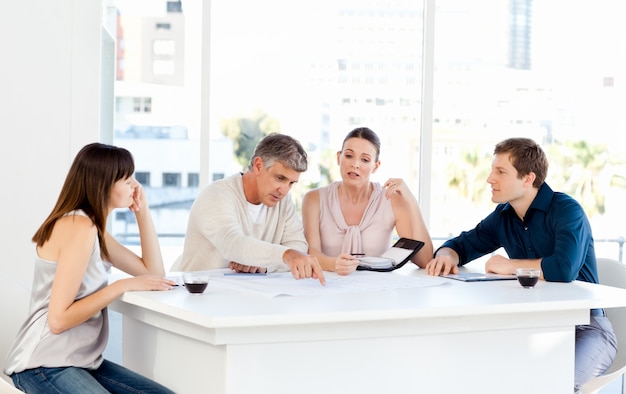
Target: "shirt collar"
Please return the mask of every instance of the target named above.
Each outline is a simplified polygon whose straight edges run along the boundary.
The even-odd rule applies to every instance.
[[[544,182],[541,186],[535,198],[531,204],[527,211],[527,216],[528,218],[528,213],[534,210],[538,210],[546,212],[549,210],[550,205],[553,198],[554,192],[548,184]],[[513,210],[512,206],[507,202],[503,210]]]
[[[553,191],[548,184],[544,182],[540,188],[535,198],[531,204],[528,210],[540,210],[546,212],[549,210],[554,195]]]

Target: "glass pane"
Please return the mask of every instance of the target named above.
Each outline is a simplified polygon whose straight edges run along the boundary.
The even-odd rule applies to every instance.
[[[160,237],[166,269],[181,252],[190,207],[199,189],[198,175],[200,166],[200,143],[198,99],[199,79],[190,69],[190,64],[198,62],[199,54],[189,50],[189,34],[196,34],[189,28],[200,23],[189,19],[200,15],[186,15],[179,1],[167,1],[114,0],[117,11],[114,22],[117,47],[115,94],[116,105],[114,138],[113,143],[127,148],[133,153],[136,164],[136,177],[145,188],[157,231]],[[112,222],[112,233],[123,242],[132,245],[138,242],[136,224],[132,213],[119,209]]]
[[[309,170],[303,174],[293,192],[297,205],[306,190],[339,178],[335,152],[341,149],[343,139],[350,130],[360,126],[370,127],[381,137],[381,167],[373,177],[374,181],[383,182],[390,177],[404,178],[417,196],[419,166],[421,103],[422,23],[422,1],[410,0],[401,1],[349,0],[307,2],[284,0],[256,1],[242,0],[212,2],[211,39],[211,82],[212,90],[211,111],[215,125],[212,129],[216,138],[226,133],[241,149],[236,152],[240,165],[245,165],[255,144],[265,133],[276,131],[295,136],[310,154]]]
[[[625,53],[616,44],[626,32],[626,26],[620,21],[619,0],[603,0],[594,3],[562,0],[540,1],[524,0],[467,2],[462,0],[437,0],[435,28],[435,58],[433,152],[431,235],[436,238],[435,244],[473,226],[494,208],[486,181],[495,144],[505,138],[517,136],[531,137],[543,145],[550,159],[550,170],[546,181],[553,189],[568,193],[581,202],[592,222],[598,256],[621,258],[618,239],[623,232],[625,213],[622,204],[625,188],[624,176],[625,150],[621,105],[624,101]]]
[[[170,261],[180,252],[190,206],[204,180],[197,178],[200,172],[199,94],[200,76],[188,71],[198,67],[200,56],[198,48],[189,48],[188,42],[198,40],[199,29],[194,30],[189,27],[210,24],[211,64],[200,71],[210,77],[211,97],[210,104],[209,181],[220,179],[244,168],[255,144],[263,135],[273,131],[289,134],[300,140],[311,156],[309,168],[293,191],[298,207],[305,191],[339,178],[335,155],[345,135],[356,126],[367,126],[377,132],[382,140],[381,167],[372,180],[382,182],[391,177],[403,177],[417,195],[419,186],[422,38],[422,1],[341,0],[303,3],[285,0],[262,2],[247,0],[213,1],[202,6],[211,6],[211,20],[190,23],[190,18],[200,18],[201,13],[185,12],[190,3],[167,1],[114,0],[120,13],[117,17],[117,41],[118,45],[116,95],[115,143],[130,149],[135,155],[138,175],[146,188],[164,251],[171,244],[179,249],[166,259]],[[136,241],[136,229],[129,215],[117,215],[113,224],[115,233],[130,242]]]

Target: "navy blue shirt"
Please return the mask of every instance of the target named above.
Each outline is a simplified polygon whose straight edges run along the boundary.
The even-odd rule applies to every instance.
[[[473,229],[445,242],[442,246],[451,248],[459,254],[459,265],[463,265],[470,261],[503,247],[510,259],[542,259],[541,266],[545,281],[568,282],[575,280],[598,283],[598,279],[593,237],[590,224],[580,204],[568,195],[554,191],[544,182],[522,221],[509,203],[499,204],[496,209]]]

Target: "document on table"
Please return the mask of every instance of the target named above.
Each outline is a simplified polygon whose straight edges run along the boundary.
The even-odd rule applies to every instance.
[[[439,277],[421,277],[405,276],[392,273],[383,273],[364,271],[358,271],[346,276],[341,276],[331,272],[325,272],[326,286],[322,286],[317,279],[304,279],[298,280],[294,279],[290,272],[272,273],[265,275],[250,274],[246,275],[211,275],[209,286],[235,290],[265,296],[270,298],[283,295],[292,296],[353,293],[396,289],[428,287],[442,285],[448,281]]]

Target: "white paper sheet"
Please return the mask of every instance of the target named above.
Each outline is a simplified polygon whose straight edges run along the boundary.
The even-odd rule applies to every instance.
[[[389,272],[384,273],[364,271],[358,271],[346,276],[341,276],[331,272],[325,272],[326,286],[322,286],[318,280],[310,279],[295,280],[290,272],[280,273],[273,273],[262,276],[248,275],[240,275],[224,276],[224,271],[212,273],[209,286],[228,289],[261,295],[272,298],[278,296],[295,296],[352,293],[396,289],[426,287],[442,285],[447,281],[439,277],[417,277],[400,275]]]

